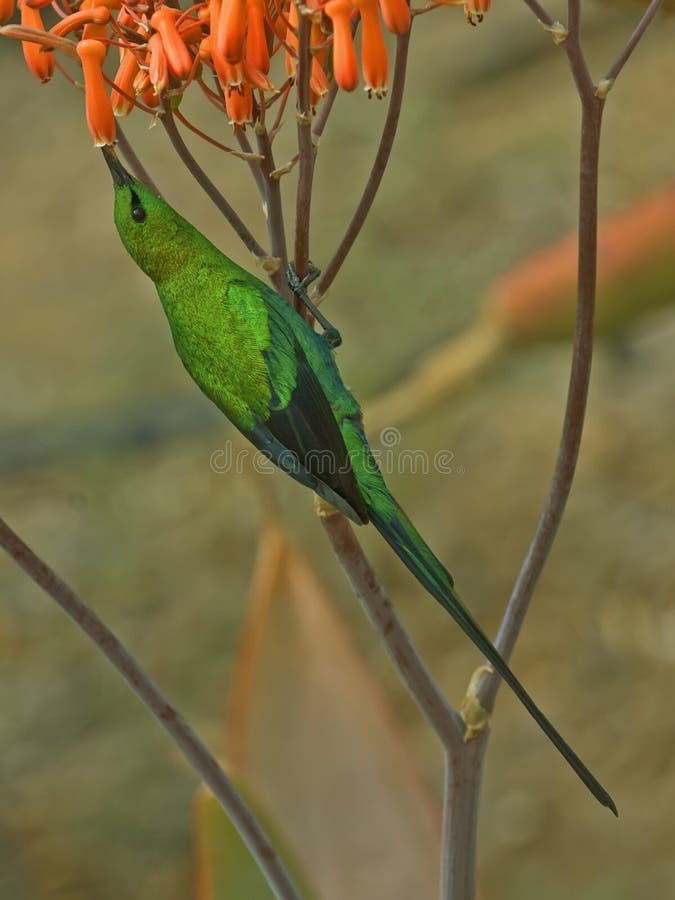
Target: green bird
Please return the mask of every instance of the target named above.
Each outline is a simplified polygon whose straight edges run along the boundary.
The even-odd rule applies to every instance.
[[[103,152],[112,175],[115,189],[114,220],[122,242],[135,263],[153,280],[170,326],[175,347],[188,373],[204,393],[252,444],[286,473],[309,488],[359,525],[371,522],[427,591],[439,602],[492,665],[599,802],[618,814],[613,800],[537,706],[458,597],[451,576],[429,548],[388,489],[367,442],[358,403],[343,383],[335,361],[333,347],[340,341],[334,329],[318,335],[294,308],[269,286],[233,262],[162,199],[129,174],[109,147]]]

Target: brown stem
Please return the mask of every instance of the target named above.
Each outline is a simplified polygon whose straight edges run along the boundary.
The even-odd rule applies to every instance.
[[[554,26],[554,20],[542,6],[535,0],[524,0],[524,2],[532,11],[540,22],[549,27]]]
[[[310,101],[310,73],[311,69],[310,36],[311,23],[308,16],[301,14],[298,29],[297,105],[296,110],[298,148],[299,152],[299,166],[296,201],[295,244],[294,261],[297,274],[301,277],[307,274],[309,261],[309,239],[311,204],[315,155],[312,134],[312,121]]]
[[[265,187],[264,195],[266,220],[272,255],[279,260],[279,266],[270,276],[277,291],[290,302],[293,297],[286,280],[286,269],[288,258],[283,211],[279,179],[272,175],[276,167],[270,137],[265,124],[259,120],[255,126],[256,139],[259,154],[263,158],[260,165]]]
[[[198,163],[185,143],[177,127],[171,110],[170,103],[165,100],[163,104],[163,113],[160,118],[163,126],[177,154],[188,170],[229,223],[248,249],[259,259],[267,259],[268,255],[255,238],[245,224]]]
[[[397,37],[395,66],[391,94],[382,134],[371,172],[356,210],[338,247],[319,280],[317,289],[319,295],[323,295],[332,283],[359,234],[372,205],[384,175],[396,134],[404,91],[410,36],[410,32]]]
[[[445,759],[441,872],[441,900],[474,900],[476,893],[476,864],[478,813],[483,761],[487,742],[484,735],[477,739],[463,744],[458,752],[446,751]]]
[[[464,726],[459,714],[449,705],[404,628],[393,607],[345,517],[330,508],[326,510],[321,506],[321,522],[344,572],[351,586],[380,637],[399,675],[419,708],[445,748],[457,752],[461,746]]]
[[[118,120],[116,120],[116,126],[117,142],[122,153],[134,176],[152,191],[159,196],[161,195],[159,190],[140,160],[126,136]]]
[[[549,492],[528,551],[518,576],[494,644],[507,662],[510,658],[531,599],[549,554],[562,519],[574,476],[583,430],[591,373],[596,282],[599,148],[604,101],[595,96],[579,41],[579,0],[569,0],[569,36],[564,45],[582,103],[579,198],[578,279],[577,312],[568,395],[561,438]],[[494,674],[482,678],[477,692],[481,705],[488,710],[493,707],[500,681]]]
[[[643,14],[627,43],[615,61],[608,70],[604,78],[605,81],[613,82],[617,77],[630,57],[654,18],[662,6],[663,0],[651,0],[651,2]]]
[[[319,114],[316,119],[313,131],[314,138],[317,139],[321,137],[326,126],[336,98],[339,91],[337,82],[333,80],[328,92],[322,101]]]
[[[132,690],[172,738],[194,770],[209,787],[247,845],[276,897],[286,900],[299,900],[299,895],[274,847],[249,808],[232,783],[191,727],[150,678],[137,661],[109,628],[49,566],[0,518],[0,545],[31,579],[45,591],[89,638],[120,674]]]

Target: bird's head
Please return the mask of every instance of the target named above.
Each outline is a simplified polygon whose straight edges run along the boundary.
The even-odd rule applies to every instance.
[[[121,239],[129,254],[144,272],[157,283],[165,280],[179,267],[184,264],[191,226],[160,197],[132,176],[119,161],[113,149],[107,146],[102,148],[104,157],[112,175],[115,193],[114,220]]]

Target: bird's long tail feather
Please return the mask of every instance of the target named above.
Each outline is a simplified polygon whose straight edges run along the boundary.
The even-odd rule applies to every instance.
[[[385,511],[369,508],[370,518],[377,529],[416,578],[452,617],[509,686],[536,722],[599,802],[617,815],[617,810],[613,800],[537,706],[496,649],[474,620],[455,592],[452,578],[421,537],[405,513],[397,504],[394,513],[390,507]]]

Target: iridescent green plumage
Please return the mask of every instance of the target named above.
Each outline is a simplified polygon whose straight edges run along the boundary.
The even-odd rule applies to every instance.
[[[616,813],[614,802],[538,708],[458,598],[450,575],[432,552],[388,490],[364,436],[359,405],[342,382],[331,348],[288,303],[267,285],[231,261],[171,207],[129,175],[108,149],[105,154],[115,182],[115,223],[129,254],[155,283],[173,334],[176,349],[192,379],[254,445],[295,479],[313,490],[360,525],[371,521],[422,585],[438,600],[482,652],[599,801]]]

